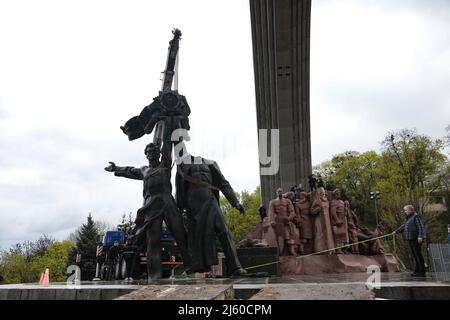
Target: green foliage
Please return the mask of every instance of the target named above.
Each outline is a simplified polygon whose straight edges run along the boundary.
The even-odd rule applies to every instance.
[[[448,157],[443,153],[445,145],[443,141],[418,134],[416,130],[403,129],[396,132],[389,132],[383,141],[381,154],[371,151],[363,153],[349,151],[335,156],[330,160],[314,168],[315,173],[321,174],[327,181],[332,181],[337,188],[342,189],[344,197],[348,198],[360,217],[360,223],[373,229],[375,225],[375,203],[370,198],[370,192],[378,190],[381,194],[381,199],[377,201],[377,211],[380,218],[384,223],[385,231],[389,232],[401,224],[404,220],[403,207],[407,204],[412,204],[416,209],[423,216],[428,235],[433,235],[433,241],[446,241],[446,224],[450,221],[448,207],[446,212],[432,210],[430,200],[435,193],[442,194],[447,200],[448,205],[450,190],[450,167]],[[397,241],[397,252],[401,261],[408,265],[410,260],[408,247],[404,241]]]
[[[384,196],[380,204],[381,217],[392,227],[403,222],[404,218],[402,209],[405,204],[412,204],[423,217],[429,235],[434,235],[433,241],[444,238],[446,231],[445,226],[438,223],[443,220],[441,215],[448,215],[448,212],[436,212],[429,207],[431,195],[442,188],[445,175],[442,171],[448,164],[448,159],[443,153],[444,143],[439,139],[435,139],[419,134],[414,130],[403,129],[397,132],[388,134],[383,143],[382,161],[380,165],[380,173],[378,187]],[[408,260],[409,248],[399,251],[404,260]]]
[[[27,256],[16,252],[9,252],[3,251],[1,254],[0,273],[3,275],[5,284],[12,283],[25,283],[36,282],[36,278],[33,273],[31,268],[31,262],[27,261]]]
[[[314,167],[313,170],[314,174],[318,177],[320,176],[321,177],[323,181],[331,181],[333,180],[333,176],[335,172],[335,168],[333,165],[331,160],[328,160]]]
[[[35,241],[23,241],[25,242],[15,244],[10,250],[10,251],[26,257],[27,262],[31,262],[36,256],[40,256],[44,254],[51,246],[55,241],[55,239],[44,234],[40,238]]]
[[[258,186],[254,192],[250,193],[245,191],[240,194],[237,194],[238,198],[243,205],[245,212],[242,216],[239,211],[231,207],[225,197],[221,196],[220,199],[220,206],[225,218],[229,230],[234,241],[236,242],[244,239],[247,234],[257,225],[260,220],[259,213],[259,207],[261,202],[260,187]]]
[[[132,231],[134,226],[135,226],[131,211],[126,219],[126,214],[123,214],[121,223],[117,225],[117,229],[118,231],[122,231],[126,234],[131,234],[131,230]]]
[[[332,181],[335,186],[342,190],[343,197],[349,200],[353,207],[357,212],[363,222],[369,221],[373,214],[373,209],[370,204],[370,193],[375,187],[377,176],[377,170],[380,160],[380,156],[373,151],[366,152],[361,154],[354,151],[349,151],[344,153],[334,156],[331,161],[327,161],[319,166],[314,168],[314,172],[321,175],[327,181]]]
[[[87,222],[81,226],[80,230],[76,235],[76,246],[69,251],[68,256],[68,264],[75,264],[76,260],[76,256],[78,252],[81,254],[81,261],[79,265],[81,269],[81,274],[82,280],[91,280],[95,276],[96,262],[96,250],[97,244],[100,239],[98,229],[90,213],[87,218]]]
[[[29,254],[29,251],[24,250],[22,253],[16,249],[21,246],[15,245],[9,252],[5,251],[0,253],[0,272],[3,276],[6,283],[34,283],[39,281],[40,275],[47,268],[49,268],[50,274],[50,281],[60,282],[66,280],[65,274],[67,263],[67,256],[69,249],[75,246],[75,243],[66,241],[62,242],[55,242],[52,240],[50,247],[44,251],[40,251],[39,254]],[[43,243],[41,239],[50,239],[45,236],[34,242],[27,241],[28,247],[43,248],[38,245]]]
[[[403,130],[389,134],[382,143],[383,147],[383,163],[385,171],[382,171],[384,180],[390,179],[391,185],[391,191],[400,192],[405,195],[412,204],[422,212],[428,200],[427,192],[436,188],[428,184],[432,183],[433,177],[441,166],[449,160],[446,157],[442,152],[444,147],[443,141],[439,139],[432,139],[424,135],[420,135],[414,130],[403,129]]]
[[[57,282],[62,282],[66,281],[67,277],[66,272],[67,260],[68,252],[77,245],[73,242],[68,241],[58,242],[53,243],[51,247],[42,255],[37,257],[32,264],[32,269],[37,280],[42,272],[44,272],[47,267],[50,272],[50,281]]]

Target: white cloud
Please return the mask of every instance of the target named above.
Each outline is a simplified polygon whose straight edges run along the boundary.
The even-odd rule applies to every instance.
[[[311,107],[313,163],[319,163],[329,158],[334,154],[350,149],[358,151],[379,150],[379,143],[390,130],[417,127],[420,133],[436,137],[442,136],[450,115],[450,94],[447,89],[450,82],[450,74],[448,54],[450,49],[450,5],[440,1],[427,2],[426,7],[420,1],[408,1],[401,4],[384,1],[347,1],[313,1],[311,45]]]

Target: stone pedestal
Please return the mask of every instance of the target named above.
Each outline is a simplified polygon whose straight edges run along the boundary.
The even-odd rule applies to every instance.
[[[273,247],[264,247],[258,248],[238,248],[237,253],[240,261],[243,268],[252,267],[246,271],[251,273],[266,272],[270,276],[280,276],[280,264],[275,262],[279,261],[278,260],[278,252],[277,248]],[[253,268],[258,265],[260,267]]]
[[[321,255],[309,256],[304,258],[300,258],[292,256],[284,256],[280,257],[280,267],[282,275],[309,275],[329,273],[357,273],[366,272],[367,268],[372,265],[379,266],[382,272],[399,272],[398,264],[395,258],[392,254],[378,255],[369,256],[348,254],[334,254],[332,255]]]

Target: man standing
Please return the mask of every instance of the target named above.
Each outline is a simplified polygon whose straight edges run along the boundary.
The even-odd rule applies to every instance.
[[[248,273],[242,267],[237,255],[236,247],[226,224],[224,216],[220,208],[219,197],[219,191],[223,193],[228,202],[242,214],[244,213],[244,208],[239,202],[232,187],[223,175],[216,162],[202,158],[195,158],[186,152],[177,168],[176,185],[177,204],[181,211],[186,210],[189,234],[189,244],[192,262],[191,272],[209,272],[212,266],[218,264],[216,238],[219,240],[226,258],[227,269],[232,276],[244,276]]]
[[[264,219],[267,215],[266,206],[265,208],[264,204],[261,204],[259,210],[259,214],[262,222]]]
[[[277,242],[280,256],[284,253],[284,249],[287,245],[289,248],[289,254],[295,256],[297,255],[296,251],[297,247],[296,246],[297,242],[295,238],[295,233],[293,221],[295,217],[295,212],[294,207],[290,199],[283,198],[283,192],[282,188],[277,188],[277,198],[270,201],[269,206],[269,214],[268,212],[269,221],[275,232],[277,238]]]
[[[327,193],[323,187],[318,187],[312,194],[313,199],[312,200],[310,212],[316,218],[313,218],[314,232],[314,252],[320,252],[325,251],[326,254],[333,254],[332,250],[335,246],[330,217],[330,206],[328,198]]]
[[[295,208],[296,214],[299,219],[298,224],[300,231],[300,249],[299,247],[300,254],[308,254],[312,253],[313,249],[313,234],[314,230],[312,217],[310,213],[311,204],[310,199],[310,193],[301,192],[299,202],[295,203],[294,208]]]
[[[345,204],[343,200],[341,200],[341,193],[339,189],[335,189],[331,194],[332,198],[330,205],[330,215],[334,239],[335,246],[340,249],[336,249],[336,253],[340,254],[344,253],[342,249],[338,247],[347,245],[349,241],[348,229],[347,224],[348,223],[347,218]]]
[[[162,278],[161,255],[161,232],[163,219],[166,222],[176,241],[180,249],[184,264],[186,269],[189,269],[189,257],[187,249],[186,233],[181,215],[178,210],[174,199],[172,195],[171,175],[172,153],[172,143],[170,140],[170,132],[171,125],[166,125],[168,132],[165,133],[162,148],[156,143],[151,143],[146,146],[145,153],[150,165],[137,168],[129,166],[125,167],[116,166],[114,162],[110,162],[110,166],[105,168],[106,171],[113,172],[117,176],[144,181],[143,191],[144,201],[144,206],[138,210],[136,220],[136,226],[132,233],[135,240],[139,241],[145,236],[147,243],[147,268],[149,280]]]
[[[403,233],[404,239],[409,242],[412,254],[415,261],[415,270],[412,276],[425,277],[425,270],[424,259],[421,252],[421,246],[425,238],[425,228],[421,218],[415,211],[414,207],[411,205],[406,205],[403,209],[406,217],[406,221],[398,228],[392,234]]]
[[[133,245],[131,240],[127,238],[125,245],[123,255],[126,265],[126,270],[125,281],[129,281],[129,282],[133,281],[132,275],[133,275],[135,264],[137,259],[137,255],[138,249],[136,245]]]
[[[358,241],[358,219],[356,213],[350,208],[350,204],[348,200],[344,201],[346,211],[347,221],[347,226],[349,238],[349,242],[350,244],[359,242]],[[359,254],[359,244],[354,244],[347,250],[351,251],[351,253],[355,254]]]
[[[119,254],[119,242],[115,241],[113,247],[112,245],[109,249],[106,258],[108,271],[107,269],[107,280],[110,281],[114,279],[115,275],[115,266],[117,258]]]

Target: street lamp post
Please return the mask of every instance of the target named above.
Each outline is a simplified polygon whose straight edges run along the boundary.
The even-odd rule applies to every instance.
[[[374,192],[370,192],[370,199],[373,200],[374,200],[375,211],[376,225],[377,227],[378,225],[378,221],[377,204],[377,199],[378,201],[381,197],[380,192],[376,191]]]

